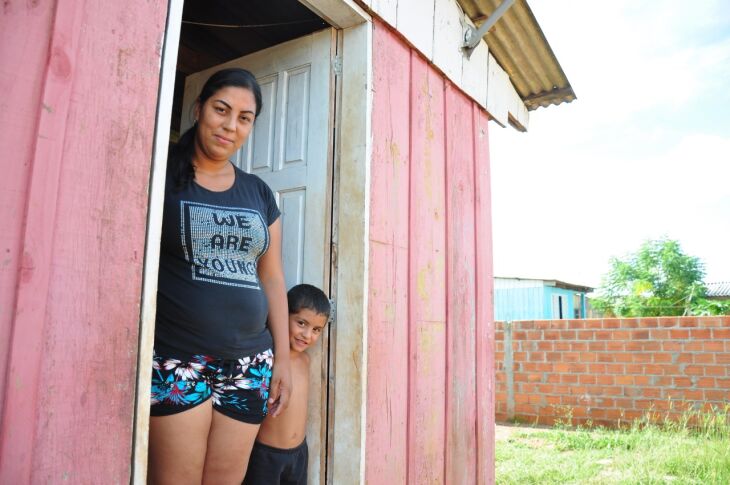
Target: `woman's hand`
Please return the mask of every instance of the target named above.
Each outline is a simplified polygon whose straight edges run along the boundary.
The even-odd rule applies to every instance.
[[[279,361],[275,355],[274,360],[273,372],[269,395],[268,404],[269,410],[268,414],[273,417],[277,416],[288,407],[292,385],[291,380],[291,370],[288,358],[284,361]]]

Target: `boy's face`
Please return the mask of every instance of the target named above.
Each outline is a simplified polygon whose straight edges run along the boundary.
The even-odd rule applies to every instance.
[[[315,343],[318,339],[323,329],[327,322],[327,316],[317,313],[309,308],[302,308],[297,312],[289,314],[289,328],[290,346],[291,350],[298,352],[302,352]]]

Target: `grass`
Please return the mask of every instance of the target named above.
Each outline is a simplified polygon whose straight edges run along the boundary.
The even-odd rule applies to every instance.
[[[730,485],[730,424],[728,417],[730,406],[722,410],[684,412],[679,420],[669,420],[649,411],[644,418],[625,425],[620,429],[588,426],[572,427],[569,415],[550,429],[536,428],[514,434],[506,441],[498,441],[496,447],[496,484],[538,485],[559,484],[678,484]]]

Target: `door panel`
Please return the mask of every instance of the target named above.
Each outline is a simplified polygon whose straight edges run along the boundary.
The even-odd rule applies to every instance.
[[[282,212],[288,216],[283,219],[284,226],[282,231],[287,235],[282,242],[282,258],[284,266],[288,269],[287,276],[287,287],[293,286],[298,282],[302,281],[303,267],[304,228],[305,214],[305,206],[306,190],[302,189],[299,189],[281,193],[279,203]]]
[[[255,75],[262,88],[263,107],[248,141],[231,160],[244,171],[258,175],[272,188],[281,211],[283,232],[282,253],[287,288],[302,282],[313,284],[328,292],[329,280],[330,217],[331,143],[332,132],[331,119],[333,92],[331,85],[331,60],[334,50],[334,30],[327,29],[302,38],[287,42],[191,75],[186,80],[184,99],[183,130],[191,126],[192,105],[203,84],[213,72],[226,67],[244,67]],[[311,357],[308,424],[307,438],[310,450],[309,477],[311,483],[319,483],[321,465],[324,461],[324,439],[326,432],[323,418],[326,414],[326,357],[327,339],[323,335],[322,342],[308,351]]]

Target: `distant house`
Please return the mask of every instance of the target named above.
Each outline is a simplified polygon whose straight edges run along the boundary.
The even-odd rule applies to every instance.
[[[707,299],[716,300],[725,300],[730,299],[730,281],[726,281],[722,282],[715,282],[706,284],[707,291],[706,296]]]
[[[496,321],[567,319],[586,318],[586,294],[592,292],[593,288],[555,280],[503,277],[494,277],[494,305]]]

